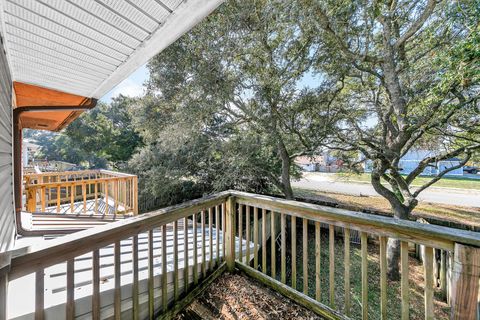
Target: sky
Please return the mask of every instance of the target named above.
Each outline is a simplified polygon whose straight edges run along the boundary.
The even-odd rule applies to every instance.
[[[138,69],[127,78],[120,83],[104,96],[99,100],[108,104],[111,101],[112,97],[118,96],[119,94],[123,94],[124,96],[135,97],[141,96],[144,92],[143,83],[148,79],[149,73],[146,65],[144,65]]]

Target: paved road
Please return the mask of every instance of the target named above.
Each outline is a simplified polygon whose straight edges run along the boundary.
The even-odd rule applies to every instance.
[[[334,174],[322,173],[305,173],[303,178],[299,181],[292,182],[292,186],[296,187],[327,192],[329,191],[339,193],[354,195],[378,196],[378,195],[370,184],[366,183],[357,183],[342,181],[339,177]],[[480,190],[453,189],[445,188],[438,188],[432,187],[422,192],[419,196],[419,200],[427,202],[476,207],[480,207]]]

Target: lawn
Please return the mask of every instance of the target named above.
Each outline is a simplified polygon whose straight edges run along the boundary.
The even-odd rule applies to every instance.
[[[295,188],[294,192],[297,197],[302,197],[332,203],[337,203],[339,207],[351,210],[362,210],[366,209],[382,212],[386,214],[390,214],[391,210],[387,200],[379,196],[354,196],[328,192],[324,192],[307,189]],[[433,218],[474,227],[480,227],[480,208],[457,206],[453,205],[425,203],[421,202],[415,209],[413,213],[413,217]]]
[[[480,179],[471,179],[464,177],[444,177],[433,185],[435,187],[454,188],[467,189],[471,189],[480,190]],[[357,182],[366,182],[370,183],[370,174],[366,173],[357,174],[353,173],[337,173],[336,175],[340,181]],[[420,186],[431,180],[432,177],[418,177],[413,181],[412,186]]]

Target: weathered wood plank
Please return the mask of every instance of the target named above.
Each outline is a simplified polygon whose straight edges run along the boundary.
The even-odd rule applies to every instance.
[[[173,222],[173,267],[174,267],[173,272],[173,276],[174,298],[174,302],[178,301],[179,293],[179,287],[178,280],[179,282],[178,269],[178,220],[177,220]]]
[[[218,266],[220,265],[220,227],[221,229],[220,222],[220,205],[217,205],[215,209],[215,217],[216,237],[216,256],[215,265]]]
[[[202,253],[201,267],[202,277],[205,278],[207,274],[206,269],[206,219],[206,215],[205,210],[202,210],[201,213],[201,255]]]
[[[121,272],[120,249],[121,249],[119,240],[114,243],[114,284],[115,288],[114,289],[114,319],[119,320],[121,317]]]
[[[132,236],[132,268],[133,272],[132,297],[132,316],[134,320],[138,320],[139,316],[139,278],[139,268],[138,261],[139,263],[138,248],[138,236]]]
[[[350,278],[350,229],[346,228],[344,230],[344,283],[345,305],[345,315],[350,317],[351,313],[351,301]]]
[[[212,208],[211,206],[208,210],[208,219],[209,239],[209,270],[212,270],[214,266],[213,249],[214,249],[213,244],[213,213]]]
[[[246,251],[246,263],[250,265],[251,261],[250,244],[251,238],[250,231],[251,233],[250,224],[250,213],[251,213],[249,205],[248,207],[247,205],[245,209],[246,215],[246,244],[247,242]]]
[[[184,220],[184,230],[183,228],[184,236],[183,240],[184,246],[184,276],[183,274],[184,280],[184,293],[188,292],[189,286],[189,233],[188,235],[189,231],[188,225],[189,227],[189,221],[188,217],[185,217]],[[217,249],[218,251],[218,236],[219,230],[217,224]],[[217,223],[218,221],[218,216],[217,218]],[[218,252],[217,254],[217,259],[218,257]],[[218,210],[217,213],[218,215]]]
[[[100,260],[99,262],[100,256],[98,249],[93,251],[92,256],[92,277],[93,281],[92,298],[92,316],[93,320],[99,320],[100,318],[100,264]]]
[[[296,255],[296,218],[295,216],[291,216],[291,256],[292,254],[291,261],[291,271],[292,273],[291,278],[292,284],[291,282],[291,286],[295,291],[296,289],[297,276]]]
[[[253,266],[256,270],[258,267],[258,208],[256,207],[254,207],[254,251],[254,262]]]
[[[424,273],[425,285],[424,289],[425,311],[425,320],[434,320],[433,297],[433,248],[425,246],[425,258],[423,262],[424,266]]]
[[[162,243],[161,247],[162,251],[162,276],[161,280],[162,290],[162,312],[166,312],[168,308],[168,290],[167,285],[168,281],[167,276],[167,236],[166,225],[161,226],[162,236]]]
[[[198,260],[197,245],[198,247],[197,240],[197,215],[195,212],[193,215],[193,273],[194,285],[198,285]],[[223,237],[225,240],[225,230],[224,233],[224,237]]]
[[[286,216],[282,211],[281,216],[281,282],[286,285]]]
[[[480,249],[473,247],[460,244],[455,244],[454,260],[452,273],[451,316],[451,320],[470,319],[477,319],[479,310],[478,301],[479,294],[480,264]]]
[[[361,294],[362,302],[362,320],[368,320],[368,240],[366,232],[361,232],[361,256],[362,260],[361,267],[362,291],[362,296]]]
[[[233,271],[235,267],[235,223],[236,205],[235,201],[233,197],[229,197],[227,200],[226,211],[226,247],[227,245],[226,252],[226,258],[227,268],[229,271]]]
[[[401,273],[401,316],[402,320],[409,320],[409,272],[408,249],[408,242],[402,240],[401,244],[400,253],[401,263],[400,261]]]
[[[316,300],[319,301],[321,300],[321,226],[320,222],[315,222],[315,261],[316,259],[315,266],[316,266],[315,273],[315,282],[316,286],[315,293]]]
[[[303,239],[302,243],[303,265],[303,293],[307,295],[308,293],[308,221],[307,219],[303,219],[303,226],[302,235]]]
[[[155,308],[154,293],[154,251],[153,229],[148,231],[148,294],[149,314],[151,319],[154,315]],[[163,259],[163,253],[162,256]],[[163,243],[162,246],[163,248]]]
[[[44,270],[40,270],[35,273],[35,320],[43,320],[44,318]]]
[[[266,209],[262,209],[262,272],[266,274],[267,272],[267,251],[266,253],[267,245],[267,213]]]
[[[379,237],[380,251],[380,306],[381,320],[387,320],[387,256],[386,252],[387,246],[387,237]]]
[[[67,296],[66,303],[66,319],[74,319],[75,315],[75,305],[74,282],[74,261],[75,260],[71,259],[67,261],[67,267],[66,288],[66,292]]]
[[[276,278],[276,243],[275,238],[276,234],[275,217],[275,213],[273,210],[271,213],[271,276],[272,278]],[[248,243],[247,241],[247,247],[249,247]]]
[[[243,262],[243,243],[242,239],[243,235],[243,211],[244,205],[239,205],[238,208],[238,235],[239,251],[239,255],[238,259],[242,262]]]
[[[335,308],[335,230],[333,225],[329,225],[329,293],[330,307]]]

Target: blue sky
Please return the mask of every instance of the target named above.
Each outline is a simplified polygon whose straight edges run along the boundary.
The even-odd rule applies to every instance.
[[[149,74],[145,64],[138,69],[104,96],[100,100],[104,102],[109,103],[113,97],[118,96],[116,95],[122,94],[126,96],[134,97],[142,95],[144,91],[143,83],[147,80]]]

